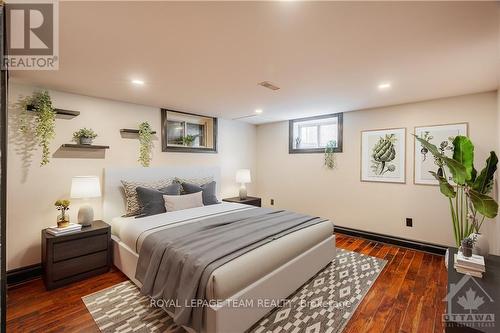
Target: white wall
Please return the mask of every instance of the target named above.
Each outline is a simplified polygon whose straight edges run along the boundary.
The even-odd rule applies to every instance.
[[[263,197],[263,202],[268,205],[271,198],[275,198],[275,206],[301,212],[328,217],[337,225],[443,245],[454,245],[448,202],[439,192],[438,186],[413,185],[413,162],[414,140],[410,135],[416,126],[462,122],[468,122],[470,135],[475,145],[477,168],[481,168],[490,150],[498,150],[497,103],[497,92],[491,92],[374,109],[344,113],[344,140],[343,153],[337,154],[338,167],[334,170],[328,170],[323,167],[323,154],[288,154],[288,122],[281,122],[261,125],[257,126],[257,165],[259,194]],[[406,184],[369,183],[360,181],[360,134],[361,130],[388,128],[407,127]],[[491,243],[495,245],[495,221],[486,221],[483,231],[491,237]],[[414,226],[410,228],[405,226],[405,217],[412,217]]]
[[[498,142],[497,155],[499,151],[500,153],[500,86],[497,92],[497,132]],[[496,223],[496,254],[500,256],[500,214],[497,218]],[[498,173],[499,171],[497,171],[497,180],[496,185],[497,193],[497,197],[500,192],[499,189],[500,183]],[[499,14],[500,12],[500,7],[499,9]]]
[[[158,108],[149,107],[53,91],[50,91],[55,107],[81,111],[81,115],[70,120],[56,119],[56,138],[50,147],[57,157],[53,157],[49,165],[40,168],[40,150],[27,152],[24,145],[24,137],[17,129],[19,112],[13,104],[21,97],[30,95],[35,88],[16,84],[11,82],[9,88],[9,122],[7,216],[7,270],[40,262],[40,233],[41,229],[55,224],[57,213],[53,204],[56,199],[68,198],[72,175],[102,175],[104,168],[112,166],[140,166],[137,161],[139,145],[137,138],[130,139],[122,138],[119,132],[119,128],[136,128],[140,122],[148,121],[159,134],[160,128],[160,112]],[[256,127],[242,122],[219,119],[218,154],[167,153],[161,152],[161,141],[158,134],[155,144],[152,166],[171,165],[191,166],[204,165],[216,165],[221,167],[221,193],[223,197],[234,196],[238,194],[238,186],[234,181],[235,171],[240,168],[249,168],[256,171]],[[109,145],[110,149],[105,151],[105,157],[91,158],[88,151],[69,157],[56,150],[64,143],[70,143],[73,132],[82,127],[92,127],[98,134],[95,144]],[[100,199],[95,199],[93,203],[97,219],[101,216],[102,205]],[[71,217],[75,222],[79,203],[75,199],[70,211]],[[249,194],[255,194],[255,186],[249,185]],[[32,156],[27,159],[22,158],[27,154]],[[255,171],[252,178],[257,179]]]
[[[447,202],[440,194],[437,187],[413,185],[413,140],[409,135],[416,126],[469,121],[469,130],[476,147],[477,168],[481,168],[489,151],[500,147],[498,133],[500,126],[500,94],[491,92],[376,109],[349,112],[344,114],[344,152],[337,155],[338,168],[334,170],[326,170],[323,166],[323,154],[288,154],[288,122],[283,122],[254,126],[245,123],[219,119],[219,154],[162,153],[159,135],[156,139],[152,166],[169,165],[219,165],[222,171],[221,188],[222,196],[233,196],[238,194],[238,185],[234,183],[234,172],[240,168],[251,168],[253,181],[249,186],[249,194],[262,195],[264,205],[269,205],[269,199],[274,197],[277,207],[328,217],[338,225],[445,245],[454,245]],[[60,119],[56,121],[57,135],[51,147],[55,155],[48,166],[39,167],[40,151],[32,150],[31,163],[24,162],[23,136],[16,130],[18,110],[11,106],[9,110],[7,233],[7,264],[8,270],[40,262],[40,230],[55,223],[57,213],[52,204],[56,199],[69,197],[71,177],[77,175],[102,174],[104,168],[112,166],[138,166],[138,140],[121,138],[119,128],[136,128],[141,121],[149,121],[156,131],[160,131],[160,110],[156,108],[59,92],[50,91],[56,107],[82,111],[81,115],[70,120]],[[407,126],[407,183],[403,185],[360,182],[360,130]],[[73,132],[82,127],[92,127],[99,135],[95,143],[111,146],[103,158],[88,158],[88,153],[65,158],[57,149],[62,143],[69,143]],[[487,221],[484,231],[500,253],[500,222]],[[33,87],[10,83],[9,100],[12,105],[20,97],[32,94]],[[79,204],[75,199],[70,211],[72,220],[76,220]],[[93,201],[97,218],[101,213],[101,199]],[[409,228],[404,225],[406,216],[414,218],[414,228]]]

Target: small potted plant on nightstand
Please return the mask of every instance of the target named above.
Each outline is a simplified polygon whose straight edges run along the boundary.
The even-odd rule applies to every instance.
[[[460,249],[464,257],[469,258],[471,257],[473,253],[473,249],[476,241],[476,236],[474,235],[470,235],[462,240]]]
[[[57,219],[57,224],[58,228],[63,228],[68,226],[70,222],[68,213],[67,215],[65,211],[69,210],[70,201],[68,200],[57,200],[55,203],[57,210],[61,212],[58,216]]]
[[[82,128],[73,134],[73,141],[74,141],[79,144],[84,145],[91,145],[93,141],[97,136],[97,135],[92,129]]]

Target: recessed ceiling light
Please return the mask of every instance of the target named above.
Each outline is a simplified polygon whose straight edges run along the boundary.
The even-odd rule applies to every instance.
[[[383,82],[385,83],[381,83],[378,85],[378,89],[381,90],[385,90],[391,88],[391,83],[387,82]]]
[[[144,85],[145,82],[142,80],[135,79],[131,81],[133,84],[140,85]]]
[[[262,114],[263,112],[263,110],[261,109],[256,109],[255,112],[257,114]]]

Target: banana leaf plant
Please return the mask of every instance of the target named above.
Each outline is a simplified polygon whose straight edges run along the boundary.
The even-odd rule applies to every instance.
[[[415,136],[419,143],[432,154],[438,167],[437,172],[429,171],[438,180],[441,193],[448,198],[453,226],[455,240],[458,248],[462,240],[474,232],[479,233],[485,218],[493,218],[497,216],[498,210],[498,203],[490,196],[494,183],[494,177],[497,167],[498,159],[494,151],[491,152],[482,171],[478,174],[474,166],[474,145],[468,137],[462,136],[455,137],[453,141],[453,156],[449,157],[444,154],[434,145],[422,138]],[[450,184],[449,180],[452,180],[454,184]],[[446,174],[449,170],[450,175]]]

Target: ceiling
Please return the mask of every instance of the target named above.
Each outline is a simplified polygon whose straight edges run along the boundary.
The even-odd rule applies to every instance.
[[[16,81],[74,93],[233,119],[254,114],[254,109],[263,109],[263,114],[243,119],[255,124],[307,116],[396,104],[498,89],[499,57],[499,10],[496,2],[216,2],[60,2],[60,69],[56,71],[11,71],[11,77]],[[273,92],[256,84],[262,81],[270,81],[282,89]],[[392,88],[380,92],[377,87],[380,82],[391,82]],[[144,80],[145,84],[140,86],[130,83],[132,79]]]

